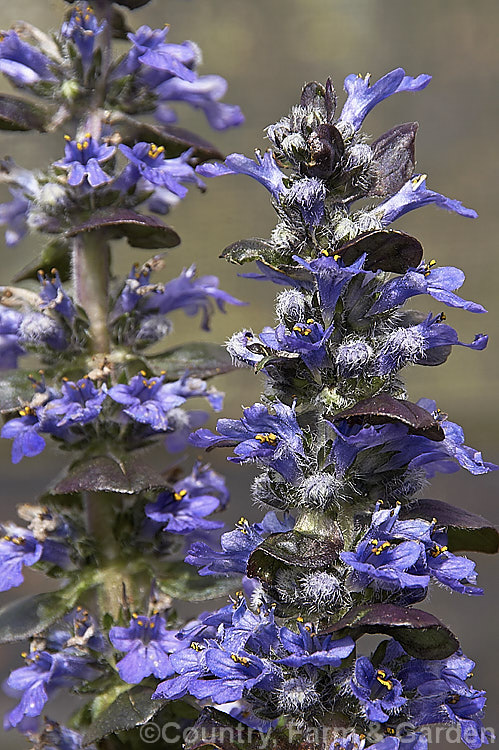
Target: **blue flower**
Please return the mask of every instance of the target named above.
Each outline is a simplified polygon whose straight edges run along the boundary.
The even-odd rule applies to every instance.
[[[170,664],[176,676],[159,684],[151,697],[175,700],[189,693],[200,699],[209,696],[209,683],[200,678],[207,673],[206,662],[206,648],[195,642],[189,647],[185,647],[171,654],[170,659]]]
[[[58,427],[70,424],[85,424],[93,420],[100,414],[103,402],[107,395],[105,389],[98,390],[87,376],[75,382],[65,380],[62,384],[61,388],[63,393],[63,397],[52,400],[47,407],[47,410],[58,416],[63,416],[57,423]]]
[[[370,87],[370,73],[365,76],[351,74],[344,80],[344,87],[348,96],[341,113],[339,121],[351,124],[354,130],[358,130],[369,112],[381,101],[395,93],[406,91],[418,91],[424,89],[431,80],[431,76],[422,74],[415,78],[405,75],[405,71],[400,67],[384,75]]]
[[[37,414],[26,408],[20,412],[20,417],[9,420],[2,428],[0,433],[2,438],[13,439],[12,450],[12,462],[15,464],[19,463],[24,456],[29,457],[34,457],[43,451],[46,445],[45,439],[39,433],[41,426]]]
[[[324,182],[316,178],[303,178],[293,183],[293,184],[286,193],[286,202],[291,205],[297,203],[305,223],[312,227],[321,223],[324,215],[324,204],[326,196],[326,188]]]
[[[219,648],[208,648],[206,655],[206,665],[208,669],[215,678],[208,681],[207,685],[211,699],[215,705],[239,700],[245,692],[257,687],[261,690],[271,690],[280,680],[279,675],[272,666],[271,662],[264,660],[249,652],[229,653]]]
[[[125,145],[120,145],[120,149],[137,169],[129,173],[127,178],[131,184],[135,183],[140,177],[152,184],[167,189],[179,197],[184,198],[188,191],[180,182],[188,182],[195,183],[199,188],[204,188],[204,184],[188,162],[194,149],[190,149],[178,157],[166,159],[163,146],[157,146],[153,143],[139,142],[131,148]]]
[[[67,38],[72,40],[76,46],[80,54],[84,69],[88,69],[92,61],[96,38],[102,33],[106,26],[106,22],[99,23],[91,7],[86,2],[85,5],[77,4],[72,12],[68,21],[63,23],[61,30],[62,35]]]
[[[38,278],[41,286],[40,293],[41,302],[40,306],[42,310],[50,309],[55,311],[71,324],[75,316],[75,310],[74,305],[70,297],[63,290],[59,274],[56,269],[52,269],[52,278],[48,278],[43,271],[38,271]]]
[[[111,628],[109,632],[110,641],[118,651],[126,652],[126,656],[116,663],[116,667],[122,680],[132,684],[138,683],[151,674],[160,679],[174,674],[174,670],[170,664],[169,654],[176,650],[184,647],[180,641],[175,637],[176,631],[166,629],[166,620],[157,614],[150,617],[139,615],[133,615],[128,628],[116,626]]]
[[[277,401],[273,404],[274,415],[270,413],[265,405],[258,403],[244,409],[243,416],[240,420],[222,419],[217,422],[218,436],[206,429],[197,430],[190,438],[190,442],[198,447],[211,448],[219,444],[235,446],[235,456],[227,459],[241,464],[256,459],[280,473],[287,481],[294,482],[301,474],[298,462],[303,455],[302,433],[297,421],[294,408]]]
[[[427,265],[423,264],[416,269],[407,271],[404,275],[391,279],[383,285],[378,298],[369,311],[369,315],[375,315],[395,308],[401,305],[409,298],[422,294],[427,294],[439,301],[451,307],[462,308],[470,312],[481,313],[487,312],[480,304],[465,300],[453,292],[462,286],[466,277],[460,269],[453,267],[444,267],[436,268],[434,262]]]
[[[115,148],[104,143],[98,144],[88,132],[82,140],[71,140],[70,136],[65,136],[66,142],[64,159],[54,162],[55,166],[68,170],[68,184],[72,186],[83,185],[85,178],[91,187],[95,188],[111,181],[111,177],[103,170],[100,164],[110,159],[115,152]]]
[[[22,190],[9,188],[13,197],[12,201],[6,203],[0,204],[0,225],[6,225],[5,238],[6,244],[9,248],[15,245],[28,233],[28,227],[27,220],[28,210],[31,205],[31,201],[26,198]]]
[[[41,542],[34,538],[33,534],[24,529],[15,530],[10,527],[7,531],[4,527],[2,536],[0,540],[0,591],[5,591],[21,585],[24,579],[22,569],[25,566],[30,567],[41,559],[43,551],[43,546]]]
[[[375,538],[369,536],[359,544],[355,552],[344,552],[339,555],[345,564],[354,569],[355,573],[352,577],[352,583],[356,591],[360,590],[373,583],[375,587],[392,591],[404,588],[426,589],[430,579],[429,575],[407,572],[417,564],[421,551],[420,545],[414,541],[406,541],[396,544],[386,540],[381,542]]]
[[[196,168],[196,172],[205,177],[212,177],[235,174],[244,174],[257,180],[261,184],[277,199],[284,190],[283,179],[283,174],[277,165],[272,152],[267,151],[262,158],[260,151],[256,150],[256,162],[241,154],[234,153],[227,156],[223,163],[207,163],[200,165]]]
[[[79,733],[60,725],[56,722],[49,719],[45,719],[45,724],[43,730],[40,735],[39,740],[44,750],[82,750],[83,746],[83,736]],[[95,744],[90,745],[86,745],[87,750],[96,750]]]
[[[320,367],[326,364],[328,357],[325,345],[334,330],[331,324],[326,330],[312,318],[304,322],[297,322],[293,327],[290,333],[287,332],[285,325],[281,324],[274,329],[266,327],[259,336],[260,341],[274,351],[281,351],[299,354],[307,367],[312,370]]]
[[[227,81],[218,75],[199,76],[195,81],[190,81],[176,77],[170,79],[158,85],[155,90],[161,103],[155,114],[160,121],[167,123],[175,122],[177,118],[172,109],[163,103],[168,101],[183,101],[203,111],[209,123],[214,129],[221,130],[241,124],[245,120],[239,106],[224,103],[219,101],[225,94],[227,89]]]
[[[145,508],[146,515],[153,520],[164,525],[163,530],[171,533],[188,534],[198,529],[208,530],[223,527],[223,522],[205,520],[205,516],[223,508],[228,499],[228,493],[223,478],[207,466],[197,462],[191,474],[175,484],[173,491],[167,491],[160,494],[155,502],[147,504]]]
[[[393,677],[388,669],[380,668],[376,669],[367,657],[360,657],[356,659],[354,675],[350,682],[350,687],[354,695],[360,702],[365,712],[367,718],[371,721],[387,722],[391,714],[407,703],[407,699],[403,696],[403,688],[401,682]]]
[[[321,667],[325,666],[334,667],[340,666],[342,660],[351,654],[355,647],[354,641],[349,636],[335,640],[331,635],[321,636],[316,635],[312,625],[298,622],[299,633],[294,632],[285,627],[281,628],[279,635],[282,645],[292,655],[279,659],[277,663],[291,667],[300,667],[306,665]]]
[[[478,218],[475,210],[464,207],[458,200],[449,198],[426,188],[426,175],[419,175],[414,176],[403,185],[397,193],[381,203],[373,210],[373,214],[380,218],[383,226],[387,226],[408,212],[426,205],[435,204],[439,207],[459,214],[468,218]]]
[[[443,324],[444,314],[433,317],[431,312],[424,322],[414,326],[400,327],[395,329],[388,334],[375,363],[376,373],[382,375],[387,375],[397,371],[410,362],[417,364],[426,364],[427,357],[431,355],[431,350],[438,347],[447,347],[458,345],[477,350],[484,350],[488,341],[488,335],[478,334],[470,344],[459,342],[457,333],[451,326]]]
[[[164,290],[160,293],[154,293],[145,297],[143,305],[144,311],[166,314],[176,309],[183,309],[188,316],[195,316],[200,310],[202,315],[202,328],[208,331],[210,318],[213,311],[213,301],[215,301],[219,309],[223,312],[225,303],[236,305],[241,305],[245,304],[218,288],[218,278],[211,275],[202,276],[196,279],[196,268],[194,264],[183,270],[180,276],[171,280],[164,285]]]
[[[0,38],[0,71],[10,79],[14,85],[21,87],[33,85],[43,81],[48,81],[52,82],[56,80],[50,69],[51,62],[49,58],[35,48],[21,40],[15,31],[9,31]]]
[[[275,625],[273,611],[267,611],[261,607],[257,613],[252,612],[248,607],[245,600],[242,596],[240,601],[232,606],[232,617],[230,622],[225,625],[222,638],[220,644],[226,651],[239,653],[242,649],[248,649],[255,653],[269,655],[279,644],[277,625]]]
[[[129,33],[128,37],[133,44],[132,50],[128,53],[127,57],[118,70],[123,69],[123,74],[130,74],[138,70],[140,63],[155,70],[159,71],[163,74],[155,85],[170,76],[175,76],[188,81],[195,81],[196,73],[188,67],[197,62],[198,50],[192,42],[185,42],[181,45],[165,43],[165,39],[169,30],[168,26],[162,29],[152,29],[144,24],[134,33]]]
[[[364,750],[366,739],[365,735],[359,735],[355,733],[351,733],[345,737],[342,736],[335,738],[330,745],[328,750]],[[369,745],[369,750],[399,750],[401,742],[399,738],[389,736],[378,742]],[[417,750],[426,750],[427,743],[419,749]],[[402,747],[409,750],[408,746],[403,742]]]
[[[17,358],[26,352],[20,345],[18,339],[18,332],[22,318],[22,314],[15,310],[0,305],[0,370],[17,368]]]
[[[311,272],[315,280],[319,294],[321,310],[325,323],[328,324],[332,321],[338,300],[343,289],[350,280],[359,274],[374,276],[363,270],[365,255],[363,255],[356,261],[347,267],[337,256],[331,257],[326,253],[319,258],[308,262],[298,256],[293,256],[294,260]]]
[[[35,717],[39,716],[49,698],[58,688],[66,685],[73,687],[75,683],[84,680],[93,679],[96,675],[95,670],[90,666],[88,657],[80,655],[76,650],[69,648],[53,654],[46,651],[35,651],[26,657],[26,666],[15,670],[9,675],[6,685],[14,691],[22,693],[20,703],[5,717],[4,728],[15,727],[21,723],[25,717]]]
[[[236,530],[221,535],[221,551],[214,550],[203,542],[193,542],[184,561],[192,565],[203,566],[199,571],[199,575],[236,574],[245,574],[247,563],[252,552],[269,534],[290,531],[294,526],[294,519],[286,515],[281,523],[274,512],[268,512],[261,523],[251,525],[242,517],[236,526]]]

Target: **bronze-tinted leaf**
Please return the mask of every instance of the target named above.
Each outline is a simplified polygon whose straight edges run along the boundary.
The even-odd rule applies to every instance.
[[[375,140],[371,145],[374,157],[377,163],[377,178],[369,193],[370,196],[384,197],[392,195],[397,192],[408,179],[413,175],[415,166],[415,138],[419,126],[416,121],[395,126]]]
[[[451,552],[464,551],[478,551],[493,554],[499,552],[499,531],[495,525],[481,516],[438,500],[421,498],[401,507],[399,517],[403,519],[420,518],[431,521],[434,517],[439,525],[448,527],[448,547]]]
[[[47,111],[43,108],[28,101],[11,95],[0,94],[0,130],[24,131],[35,130],[42,132],[45,130],[45,124],[48,118]]]
[[[152,355],[147,357],[147,364],[153,372],[165,371],[165,382],[177,380],[187,371],[192,375],[206,379],[211,377],[229,372],[235,369],[230,356],[222,345],[209,342],[196,342],[181,345],[160,354]]]
[[[180,243],[180,238],[174,230],[155,217],[142,215],[130,209],[121,208],[113,211],[96,212],[93,216],[84,222],[72,227],[66,231],[66,236],[70,238],[86,232],[97,231],[101,232],[105,231],[110,238],[126,237],[129,244],[133,247],[148,249],[157,249],[167,247],[174,247]]]
[[[303,88],[301,94],[300,105],[305,108],[317,110],[323,114],[327,122],[331,123],[334,117],[336,106],[336,94],[330,78],[328,78],[325,87],[320,83],[314,81],[306,84]]]
[[[440,424],[431,414],[421,407],[407,400],[397,399],[385,393],[382,393],[360,401],[352,407],[338,412],[331,419],[332,423],[344,420],[353,423],[375,425],[379,425],[387,423],[401,423],[408,426],[410,434],[422,436],[434,441],[443,441],[446,437]]]
[[[306,176],[327,179],[332,176],[338,167],[345,150],[343,139],[338,129],[332,123],[325,123],[318,126],[316,130],[311,133],[307,140],[308,146],[310,153],[310,160],[308,163],[302,162],[300,165],[300,172]]]
[[[134,456],[120,462],[115,458],[107,456],[99,456],[83,460],[71,466],[62,479],[58,480],[51,489],[51,494],[58,494],[75,493],[83,491],[120,493],[125,494],[134,494],[145,490],[165,487],[168,481],[140,459]]]
[[[190,148],[194,149],[192,158],[194,162],[200,163],[211,159],[224,160],[224,156],[217,148],[208,141],[193,133],[180,127],[146,123],[128,117],[116,121],[122,142],[131,147],[140,141],[152,142],[159,146],[163,146],[167,157],[176,157]]]
[[[319,570],[327,568],[338,559],[338,554],[342,547],[341,537],[328,539],[314,537],[293,531],[270,535],[254,550],[249,559],[247,567],[247,575],[269,583],[272,582],[275,571],[281,564],[313,570]]]
[[[271,242],[267,240],[259,238],[250,238],[248,239],[240,240],[233,243],[224,249],[220,257],[234,264],[241,265],[248,262],[270,260],[275,251]]]
[[[423,249],[421,243],[413,237],[403,232],[385,229],[361,234],[335,251],[342,259],[346,265],[350,265],[366,252],[367,256],[364,267],[368,270],[374,271],[379,270],[404,274],[408,269],[417,267],[421,262],[423,255]]]
[[[424,611],[410,607],[405,607],[392,604],[376,604],[356,606],[340,620],[322,633],[334,633],[342,636],[349,635],[355,639],[366,633],[372,634],[381,633],[391,636],[399,642],[408,654],[417,658],[430,659],[443,659],[453,654],[459,646],[458,640],[446,626],[433,615]]]

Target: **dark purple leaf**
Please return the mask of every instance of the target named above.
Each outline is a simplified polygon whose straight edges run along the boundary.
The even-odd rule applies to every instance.
[[[371,145],[378,169],[376,182],[369,192],[369,196],[385,197],[395,194],[409,178],[413,175],[415,166],[415,139],[418,128],[418,123],[412,122],[397,125],[376,139]]]
[[[129,26],[126,19],[122,12],[118,9],[113,7],[112,11],[111,20],[112,37],[116,39],[127,39],[127,34],[133,31]]]
[[[319,570],[327,568],[338,559],[338,554],[344,545],[338,528],[336,535],[326,539],[309,536],[296,531],[272,534],[254,550],[248,561],[247,576],[257,578],[270,584],[273,580],[275,571],[283,564],[313,570]]]
[[[364,267],[368,270],[373,271],[379,270],[403,274],[410,268],[416,268],[420,263],[423,256],[423,247],[417,239],[403,232],[391,230],[378,230],[360,235],[335,251],[342,259],[345,265],[351,265],[366,252],[367,256]]]
[[[420,518],[431,521],[434,517],[439,525],[448,527],[448,547],[451,552],[462,551],[477,551],[493,554],[499,552],[499,532],[495,525],[483,517],[441,501],[432,499],[417,499],[409,505],[401,507],[399,518],[404,519]]]
[[[0,94],[0,130],[26,131],[33,130],[44,132],[48,115],[45,109],[28,101],[10,95]]]
[[[120,493],[125,494],[135,494],[149,489],[164,488],[167,484],[167,480],[137,457],[129,458],[121,462],[108,456],[99,456],[83,460],[71,466],[61,480],[57,481],[51,489],[51,494],[58,494],[75,493],[83,491]]]
[[[417,658],[432,659],[443,659],[453,654],[459,646],[458,640],[447,627],[433,615],[418,609],[390,604],[359,605],[352,609],[340,620],[322,633],[335,633],[339,636],[348,635],[355,639],[365,634],[374,634],[381,633],[391,636],[399,642],[408,654]]]
[[[129,209],[121,208],[113,211],[103,212],[98,212],[81,224],[72,227],[66,231],[66,237],[73,237],[85,232],[100,231],[105,231],[110,238],[126,237],[129,244],[133,247],[148,249],[157,249],[167,247],[174,247],[180,243],[180,239],[177,233],[170,227],[164,224],[157,218],[139,214]]]
[[[176,126],[154,125],[136,120],[129,117],[118,123],[122,142],[131,147],[141,141],[152,142],[159,146],[164,146],[166,157],[176,157],[188,149],[193,148],[194,152],[191,160],[193,164],[212,159],[224,160],[224,156],[218,149],[205,139],[185,129]]]
[[[445,434],[440,424],[435,420],[431,414],[421,407],[407,400],[397,399],[385,393],[381,393],[370,398],[362,400],[350,408],[338,412],[331,419],[332,423],[344,420],[353,423],[375,425],[390,423],[402,423],[408,426],[410,434],[422,436],[434,441],[441,441],[445,439]]]
[[[315,177],[321,179],[328,179],[336,170],[340,162],[345,150],[343,139],[339,131],[333,124],[326,123],[320,125],[311,134],[307,140],[310,153],[310,159],[309,163],[301,163],[300,168],[301,173],[310,178]]]
[[[325,87],[320,83],[314,81],[308,83],[303,87],[301,95],[300,104],[303,108],[317,110],[324,115],[327,122],[331,123],[334,117],[336,106],[336,94],[330,78],[328,78]]]

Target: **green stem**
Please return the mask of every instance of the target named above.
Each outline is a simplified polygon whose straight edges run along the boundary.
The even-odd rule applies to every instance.
[[[73,240],[73,277],[76,302],[83,307],[88,317],[90,325],[89,333],[91,350],[94,354],[105,354],[109,352],[110,346],[108,326],[109,285],[110,267],[110,249],[107,240],[97,233],[92,233],[88,235],[80,235]]]

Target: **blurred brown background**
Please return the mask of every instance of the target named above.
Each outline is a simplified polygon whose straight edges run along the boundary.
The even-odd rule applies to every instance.
[[[201,113],[179,107],[180,124],[204,135],[226,152],[239,151],[250,155],[255,147],[265,148],[264,127],[288,112],[305,81],[332,76],[339,93],[346,74],[371,71],[374,79],[401,65],[409,74],[430,73],[435,78],[425,92],[395,96],[378,106],[367,118],[366,129],[376,136],[398,122],[419,120],[418,171],[429,173],[429,186],[478,210],[479,220],[471,221],[430,207],[404,217],[397,226],[416,235],[426,248],[426,259],[437,258],[439,265],[456,264],[469,275],[462,296],[484,303],[490,315],[476,316],[456,310],[446,310],[449,323],[457,328],[464,342],[483,330],[492,334],[489,349],[479,354],[457,347],[449,362],[441,368],[414,368],[406,373],[413,401],[425,395],[436,398],[439,406],[464,427],[468,444],[481,449],[488,460],[499,460],[498,399],[499,374],[498,299],[496,275],[499,271],[497,207],[498,156],[497,151],[499,60],[499,6],[496,0],[414,0],[410,3],[396,0],[157,0],[129,17],[132,26],[172,24],[168,41],[196,40],[205,54],[201,73],[218,73],[229,80],[228,102],[241,104],[247,120],[241,128],[223,133],[210,131]],[[251,325],[256,331],[273,320],[272,301],[277,288],[238,278],[236,267],[227,265],[217,257],[227,244],[243,237],[268,235],[275,221],[265,189],[243,176],[211,181],[204,196],[193,190],[169,218],[184,242],[168,254],[167,276],[176,275],[182,267],[196,260],[201,273],[217,273],[224,289],[252,304],[216,317],[209,338],[220,343],[235,330]],[[478,558],[483,597],[470,599],[435,589],[428,604],[460,637],[464,652],[478,662],[473,685],[489,692],[486,726],[499,726],[497,670],[497,560],[484,556]],[[30,501],[51,481],[65,461],[53,449],[14,468],[10,462],[10,444],[0,441],[3,480],[1,486],[2,518],[13,518],[16,503]],[[436,479],[429,495],[466,507],[498,521],[496,504],[499,473],[475,478],[464,472]],[[41,166],[61,156],[63,144],[59,136],[2,134],[1,154],[12,154],[22,166]],[[19,0],[15,3],[0,2],[0,28],[5,28],[21,17],[44,29],[56,28],[67,5],[60,0]],[[243,514],[256,519],[260,512],[251,509],[247,489],[254,472],[252,467],[238,468],[226,463],[224,454],[211,454],[216,468],[226,471],[233,493],[229,519]],[[257,399],[262,382],[250,372],[240,370],[217,383],[228,391],[224,415],[238,418],[241,404],[248,405]],[[2,283],[36,254],[36,238],[28,238],[16,249],[2,249]],[[122,245],[115,246],[114,271],[124,275],[135,260],[145,260],[148,254]],[[174,340],[194,340],[199,335],[192,321],[176,314]],[[1,651],[0,672],[20,665],[17,645]],[[25,592],[43,590],[47,582],[35,573],[28,573]],[[13,733],[1,736],[0,747],[15,749],[26,745]],[[421,302],[422,308],[439,312],[441,307],[428,299]],[[157,451],[158,467],[165,457]],[[1,594],[0,602],[7,601],[9,594]],[[13,702],[0,699],[5,707]]]

